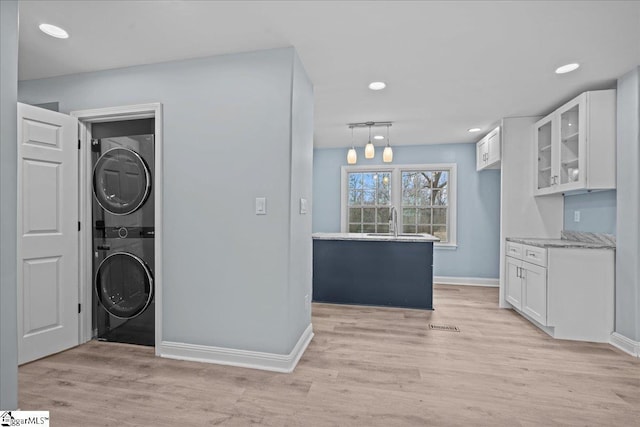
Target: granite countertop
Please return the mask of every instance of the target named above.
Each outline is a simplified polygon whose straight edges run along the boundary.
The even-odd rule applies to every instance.
[[[429,234],[422,234],[400,235],[396,238],[391,234],[380,234],[372,235],[364,233],[324,233],[318,232],[312,234],[312,238],[318,240],[348,240],[371,241],[386,241],[409,242],[439,242],[441,239]]]
[[[615,243],[607,242],[588,242],[565,239],[535,238],[524,238],[510,237],[505,239],[512,242],[524,244],[532,246],[547,248],[565,248],[588,249],[615,249]]]

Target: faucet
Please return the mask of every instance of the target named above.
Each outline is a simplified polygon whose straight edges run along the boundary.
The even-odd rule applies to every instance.
[[[397,210],[395,206],[391,205],[390,210],[391,219],[393,232],[394,238],[397,238],[398,236],[397,214]]]

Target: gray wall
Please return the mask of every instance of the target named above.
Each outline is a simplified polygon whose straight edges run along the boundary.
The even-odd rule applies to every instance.
[[[500,171],[494,170],[476,171],[476,144],[443,144],[439,145],[394,146],[393,164],[450,163],[457,163],[457,249],[443,249],[436,247],[434,255],[434,276],[486,278],[499,278],[500,194]],[[314,195],[313,232],[340,232],[340,176],[341,166],[346,166],[347,147],[335,149],[315,149],[314,154],[313,189]],[[376,157],[371,160],[364,160],[363,147],[358,147],[358,165],[365,164],[369,165],[382,164],[382,145],[376,148]],[[345,141],[350,141],[350,135],[345,125]]]
[[[291,217],[290,236],[290,283],[289,298],[290,316],[288,320],[289,330],[289,346],[293,347],[305,329],[311,322],[311,314],[310,307],[305,307],[305,296],[311,299],[312,287],[312,241],[309,237],[312,229],[312,213],[311,209],[313,156],[313,124],[314,104],[313,87],[299,59],[295,54],[293,72],[292,113],[291,179],[290,183],[291,193],[290,213]],[[307,214],[300,214],[300,198],[306,198],[308,203]]]
[[[17,111],[16,107],[17,97],[18,28],[18,1],[4,1],[0,2],[0,90],[1,94],[0,115],[0,409],[17,409],[17,353],[16,272],[16,225],[17,151]]]
[[[616,201],[617,197],[616,190],[607,190],[575,195],[564,196],[564,230],[587,232],[595,232],[611,234],[616,234]],[[580,210],[580,222],[575,222],[575,212]]]
[[[616,332],[636,341],[640,341],[640,67],[637,67],[618,79],[617,96],[617,231],[616,272]]]
[[[312,171],[292,167],[292,89],[295,51],[291,48],[271,50],[164,63],[30,81],[19,82],[19,100],[29,103],[59,102],[61,112],[102,107],[155,102],[163,103],[164,143],[164,235],[163,340],[177,342],[285,354],[291,350],[289,323],[290,263],[303,262],[296,257],[290,258],[291,202],[293,195],[290,185]],[[255,197],[267,197],[267,215],[255,216]],[[293,143],[297,145],[305,138],[294,138]],[[298,238],[310,240],[310,232]]]

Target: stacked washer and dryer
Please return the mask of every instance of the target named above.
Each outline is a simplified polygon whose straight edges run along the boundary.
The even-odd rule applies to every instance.
[[[154,263],[154,202],[153,191],[154,169],[154,119],[144,119],[118,122],[98,123],[92,126],[93,200],[92,224],[93,228],[94,316],[94,335],[100,340],[153,346],[155,342]]]

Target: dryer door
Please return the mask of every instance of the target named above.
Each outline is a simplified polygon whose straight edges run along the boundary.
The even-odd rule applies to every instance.
[[[96,199],[102,208],[115,215],[125,215],[136,211],[145,201],[150,193],[151,185],[151,177],[148,167],[140,156],[132,150],[125,148],[114,148],[105,152],[96,162],[93,175],[93,188]]]
[[[111,315],[123,319],[131,319],[141,314],[149,305],[153,297],[153,279],[150,271],[141,258],[126,252],[119,252],[110,255],[102,261],[97,271],[95,281],[95,290],[99,302]]]

